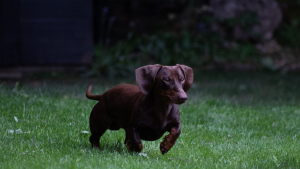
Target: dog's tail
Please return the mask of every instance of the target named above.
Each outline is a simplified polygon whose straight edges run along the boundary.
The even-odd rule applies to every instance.
[[[86,92],[86,96],[88,99],[95,100],[99,101],[101,99],[102,95],[91,95],[91,91],[93,86],[91,84]]]

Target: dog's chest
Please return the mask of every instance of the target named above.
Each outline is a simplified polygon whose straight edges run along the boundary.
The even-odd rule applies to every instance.
[[[164,120],[152,118],[147,118],[147,120],[145,119],[141,121],[140,122],[138,128],[139,134],[142,140],[152,141],[155,140],[159,139],[167,130],[167,127],[169,122],[168,120]]]
[[[139,130],[139,133],[140,137],[142,140],[151,141],[159,139],[166,131],[166,125],[156,126],[152,125],[154,126],[150,126],[142,125],[144,126],[140,126],[138,130]]]
[[[167,131],[170,126],[170,125],[176,118],[175,114],[177,113],[173,111],[172,106],[167,106],[163,107],[155,108],[155,106],[151,107],[145,106],[146,108],[140,110],[136,119],[137,124],[139,133],[141,139],[149,141],[157,140],[158,139]]]

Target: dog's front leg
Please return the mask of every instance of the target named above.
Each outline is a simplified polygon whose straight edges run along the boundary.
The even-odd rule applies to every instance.
[[[181,132],[181,127],[179,122],[177,123],[175,124],[177,125],[172,126],[169,131],[171,133],[169,134],[165,137],[163,142],[161,142],[160,146],[160,150],[162,153],[163,154],[167,153],[175,143]]]
[[[128,139],[127,146],[127,148],[131,151],[141,152],[141,151],[143,148],[143,146],[141,142],[140,137],[138,133],[136,128],[135,127],[131,127],[131,128],[125,130],[126,134],[126,139]]]

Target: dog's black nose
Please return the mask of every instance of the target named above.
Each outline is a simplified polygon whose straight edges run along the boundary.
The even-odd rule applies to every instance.
[[[187,99],[187,95],[181,95],[179,99],[182,101],[186,101]]]

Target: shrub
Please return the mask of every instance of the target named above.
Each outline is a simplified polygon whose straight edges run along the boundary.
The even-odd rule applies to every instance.
[[[154,64],[158,63],[164,65],[186,64],[193,67],[200,66],[216,60],[224,62],[233,60],[244,61],[254,58],[257,55],[255,46],[249,43],[240,43],[240,44],[228,42],[217,34],[215,33],[193,35],[187,31],[183,31],[179,36],[169,33],[159,33],[151,35],[144,35],[139,37],[135,37],[120,41],[116,44],[110,47],[105,46],[102,44],[98,44],[95,48],[95,61],[93,67],[94,72],[99,75],[108,77],[125,76],[129,73],[134,71],[134,69],[143,65]]]

